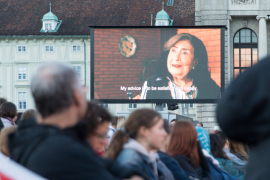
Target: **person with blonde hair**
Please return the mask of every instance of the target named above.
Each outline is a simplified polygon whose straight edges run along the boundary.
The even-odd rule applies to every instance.
[[[248,155],[247,151],[245,149],[245,145],[243,143],[231,140],[229,140],[230,152],[236,156],[240,159],[244,161],[248,161],[249,156]]]

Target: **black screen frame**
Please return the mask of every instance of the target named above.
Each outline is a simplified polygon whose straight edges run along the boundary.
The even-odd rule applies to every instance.
[[[143,100],[137,99],[138,100],[132,99],[94,99],[94,52],[94,39],[94,33],[95,29],[153,29],[165,29],[165,28],[169,29],[173,28],[180,29],[220,29],[221,31],[221,62],[221,96],[222,96],[225,89],[225,30],[227,30],[227,26],[89,26],[90,28],[90,36],[91,38],[90,45],[90,96],[91,100],[96,100],[100,102],[101,103],[108,103],[112,104],[123,103],[156,103],[160,104],[161,103],[211,103],[217,103],[219,99],[185,99],[187,100],[179,99],[147,99]]]

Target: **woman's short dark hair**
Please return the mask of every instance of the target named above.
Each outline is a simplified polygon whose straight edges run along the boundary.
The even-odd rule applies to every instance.
[[[228,138],[224,132],[220,131],[219,131],[215,133],[217,135],[221,142],[222,147],[224,147],[226,142],[227,139],[228,141]]]
[[[159,59],[159,62],[157,66],[157,71],[155,71],[160,73],[158,75],[165,77],[169,76],[168,77],[172,78],[172,77],[167,68],[167,58],[171,48],[172,47],[177,43],[182,40],[187,40],[190,42],[194,49],[194,61],[196,58],[198,62],[196,66],[188,73],[188,77],[193,80],[193,83],[197,86],[203,85],[204,82],[202,80],[206,79],[210,79],[210,73],[208,70],[208,58],[206,49],[202,41],[195,36],[192,35],[187,33],[181,33],[183,34],[179,34],[175,35],[168,40],[165,44],[163,50]]]
[[[94,133],[94,132],[98,125],[99,125],[104,122],[111,122],[112,117],[108,111],[106,109],[94,102],[88,102],[87,105],[87,109],[85,117],[86,123],[87,121],[88,130],[88,134]]]
[[[211,152],[214,157],[217,158],[229,159],[226,155],[224,151],[223,152],[223,147],[221,142],[218,136],[219,135],[214,134],[210,134],[210,140]]]
[[[0,107],[1,113],[0,112],[1,117],[6,118],[12,118],[12,119],[17,116],[17,110],[16,105],[11,102],[5,102],[7,103],[3,103]]]

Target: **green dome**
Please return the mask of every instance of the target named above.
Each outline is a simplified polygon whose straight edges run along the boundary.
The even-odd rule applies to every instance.
[[[167,15],[166,11],[162,10],[158,12],[156,16],[156,19],[163,19],[167,20],[170,19],[168,13]]]
[[[53,12],[48,12],[48,13],[44,15],[42,20],[54,20],[58,21],[58,20],[57,16],[52,13]]]

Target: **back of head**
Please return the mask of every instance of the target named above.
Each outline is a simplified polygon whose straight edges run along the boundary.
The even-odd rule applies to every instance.
[[[112,126],[113,126],[117,127],[118,119],[118,117],[116,116],[114,116],[111,121]]]
[[[56,113],[62,112],[69,107],[74,103],[74,91],[77,89],[82,90],[79,79],[76,73],[70,66],[60,63],[47,63],[49,64],[42,65],[36,72],[33,76],[31,83],[31,91],[35,102],[36,108],[42,117],[44,118]]]
[[[161,118],[159,114],[155,111],[150,109],[140,109],[131,113],[128,118],[124,126],[120,130],[115,133],[113,137],[107,152],[107,157],[114,159],[115,159],[122,149],[123,145],[128,141],[128,138],[131,138],[136,139],[138,135],[139,129],[144,126],[144,127],[148,129],[152,127],[158,122],[159,118]]]
[[[0,98],[0,106],[4,103],[8,101],[4,98]]]
[[[246,151],[243,143],[231,140],[229,140],[229,145],[231,153],[232,152],[241,154],[243,156],[248,159],[248,153]]]
[[[17,116],[17,110],[16,105],[11,102],[5,102],[7,103],[3,103],[0,107],[1,111],[0,115],[1,113],[1,117],[6,118],[10,118],[12,119]]]
[[[99,125],[104,122],[110,122],[112,118],[112,117],[108,111],[106,109],[94,102],[88,102],[87,105],[87,109],[86,113],[85,118],[87,122],[88,130],[88,134],[94,133],[94,132],[98,125]]]
[[[199,166],[200,162],[198,151],[197,137],[197,133],[195,128],[193,124],[189,121],[178,121],[173,127],[171,133],[170,142],[168,147],[167,152],[170,156],[174,156],[178,154],[188,157],[189,157],[194,164],[195,166]]]
[[[1,131],[0,136],[0,152],[7,156],[9,156],[10,152],[9,153],[8,142],[8,136],[13,133],[17,130],[17,126],[13,126],[5,128],[4,127]]]
[[[119,116],[118,119],[117,123],[117,127],[116,128],[118,129],[122,127],[123,125],[124,127],[124,124],[126,121],[127,120],[125,116]]]
[[[217,131],[219,132],[216,132],[216,134],[220,140],[221,141],[222,149],[224,147],[226,142],[228,139],[225,133],[221,131]]]
[[[177,122],[179,120],[177,119],[172,119],[171,122],[175,122],[173,121]]]
[[[171,131],[170,127],[169,122],[167,119],[163,119],[164,123],[163,126],[164,128],[168,135],[169,133],[170,135],[170,129]]]
[[[30,110],[25,111],[22,116],[21,118],[21,122],[22,120],[33,119],[37,119],[38,113],[37,111],[33,109],[28,109]]]
[[[210,134],[210,140],[211,152],[212,154],[215,158],[219,158],[228,159],[228,158],[223,150],[223,147],[221,142],[218,136],[219,135],[214,134]]]

